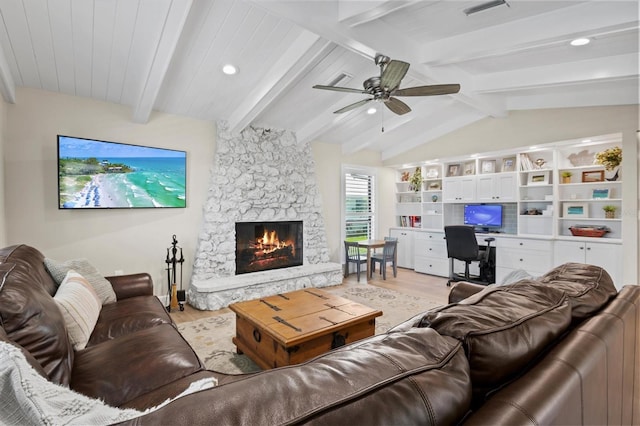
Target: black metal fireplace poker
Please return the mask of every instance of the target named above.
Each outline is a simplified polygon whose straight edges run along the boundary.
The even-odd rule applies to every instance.
[[[183,264],[185,260],[183,255],[182,248],[178,246],[178,242],[175,233],[172,237],[172,247],[167,248],[167,254],[165,259],[168,281],[169,304],[166,310],[170,312],[172,307],[179,307],[180,311],[184,311],[184,303],[186,299],[185,291],[182,288],[182,275]],[[180,264],[180,290],[177,290],[177,264]],[[180,251],[180,258],[177,258],[178,248]]]

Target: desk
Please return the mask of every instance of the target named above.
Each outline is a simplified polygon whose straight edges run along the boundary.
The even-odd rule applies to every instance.
[[[367,279],[372,278],[371,257],[371,249],[379,248],[383,248],[385,241],[383,240],[364,240],[358,242],[358,247],[362,247],[367,249]]]

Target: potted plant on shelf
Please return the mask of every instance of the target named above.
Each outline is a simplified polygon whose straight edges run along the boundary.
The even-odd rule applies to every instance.
[[[610,172],[615,170],[615,174],[611,177],[606,180],[612,181],[616,181],[620,176],[620,172],[619,167],[621,163],[622,159],[622,149],[616,145],[615,147],[604,150],[595,154],[594,162],[604,166],[606,171]]]
[[[568,171],[563,171],[561,174],[562,179],[562,183],[566,184],[571,182],[572,172]]]
[[[422,181],[422,177],[421,168],[417,166],[413,174],[410,179],[410,190],[417,191],[419,191],[421,187]]]
[[[615,216],[615,212],[617,208],[616,206],[610,205],[606,205],[602,208],[605,212],[605,218],[614,218]]]

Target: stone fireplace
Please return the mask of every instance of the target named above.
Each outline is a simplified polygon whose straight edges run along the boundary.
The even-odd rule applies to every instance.
[[[322,287],[340,284],[342,280],[341,264],[330,262],[322,213],[322,202],[315,179],[315,167],[309,144],[298,143],[293,133],[289,131],[248,127],[238,135],[230,134],[226,122],[218,122],[217,128],[216,152],[212,168],[207,201],[204,207],[203,220],[190,283],[187,293],[189,303],[199,309],[216,310],[235,302],[310,287]],[[257,271],[243,269],[242,256],[250,256],[246,246],[239,260],[235,239],[243,232],[236,227],[236,223],[274,223],[300,222],[302,238],[295,249],[297,265],[284,268],[278,267]],[[248,235],[255,240],[255,229]],[[279,261],[266,261],[274,266]]]
[[[237,222],[235,226],[236,230],[236,275],[303,265],[303,221],[277,221],[275,222]]]

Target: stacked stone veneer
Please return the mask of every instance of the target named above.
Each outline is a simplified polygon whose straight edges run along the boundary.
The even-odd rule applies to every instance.
[[[191,284],[188,291],[189,303],[199,309],[218,309],[234,302],[307,287],[322,287],[342,283],[341,265],[330,263],[323,219],[321,213],[321,198],[316,184],[314,164],[309,144],[298,143],[293,132],[249,127],[239,135],[231,135],[226,122],[219,122],[218,127],[217,146],[204,213],[203,225],[196,253]],[[303,220],[303,266],[249,274],[235,275],[235,222],[283,221],[288,220]]]

